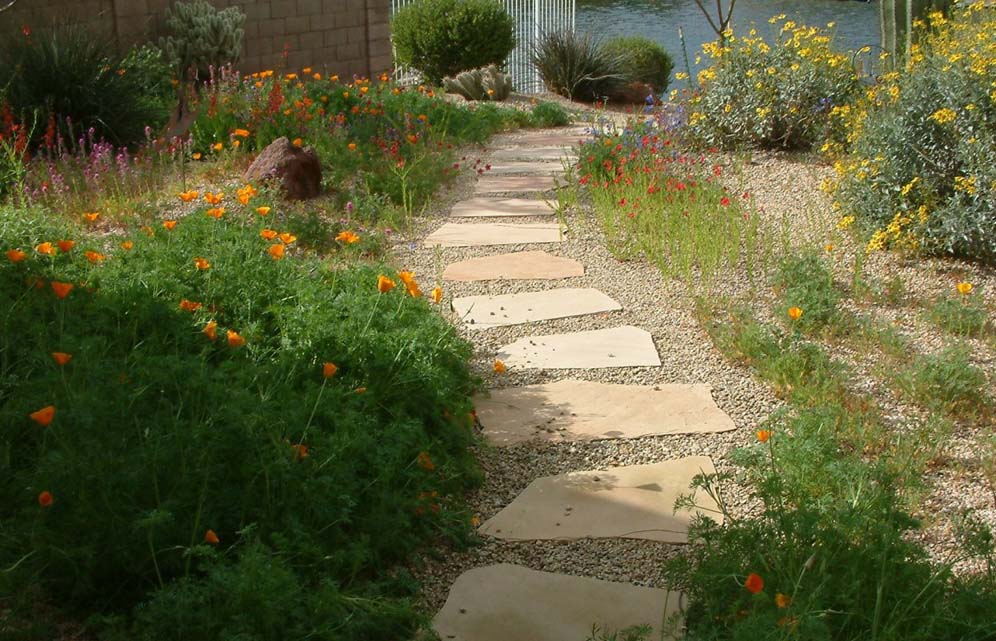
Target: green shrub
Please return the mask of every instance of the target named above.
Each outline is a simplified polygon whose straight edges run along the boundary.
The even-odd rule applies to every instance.
[[[928,316],[937,326],[954,335],[968,337],[981,335],[986,328],[989,320],[989,313],[985,306],[980,302],[978,297],[970,299],[963,296],[958,298],[947,296],[936,300],[928,311]]]
[[[830,50],[830,37],[819,30],[784,22],[771,44],[752,30],[748,36],[736,38],[723,45],[717,42],[704,44],[705,54],[713,60],[713,65],[698,73],[700,89],[690,100],[688,121],[690,135],[702,143],[727,148],[757,147],[768,148],[807,149],[832,136],[830,113],[833,106],[848,103],[860,90],[860,83],[848,56]]]
[[[37,113],[34,144],[55,150],[59,136],[71,148],[92,129],[95,140],[106,140],[116,145],[130,145],[145,140],[145,126],[157,128],[167,120],[168,112],[161,95],[149,94],[150,84],[157,84],[161,70],[145,56],[137,53],[122,56],[114,53],[108,37],[90,32],[78,26],[65,25],[46,32],[35,32],[29,36],[6,39],[0,49],[0,86],[5,87],[0,101],[6,101],[18,118],[30,122]]]
[[[161,224],[129,236],[130,250],[106,237],[90,236],[29,211],[0,211],[0,248],[25,250],[24,261],[0,260],[0,297],[7,311],[0,319],[0,500],[0,599],[28,592],[26,619],[39,602],[56,604],[80,617],[94,611],[117,616],[115,627],[128,626],[132,607],[139,605],[131,638],[173,638],[338,639],[405,638],[420,622],[408,602],[411,584],[386,572],[427,540],[463,538],[470,520],[458,497],[477,477],[471,454],[469,347],[427,299],[408,296],[403,286],[378,294],[378,274],[398,277],[384,265],[335,266],[290,247],[282,260],[273,260],[260,233],[264,221],[230,212],[217,222],[201,207],[168,231]],[[47,257],[32,249],[41,241],[76,240],[74,249]],[[46,426],[28,416],[51,405],[55,418]],[[74,285],[64,299],[56,297],[56,281]],[[69,353],[72,359],[60,367],[51,353]],[[194,258],[207,258],[210,269],[197,269]],[[43,491],[52,493],[52,505],[42,505]],[[280,219],[267,218],[265,224],[282,228]]]
[[[840,294],[834,283],[832,274],[822,257],[812,250],[801,255],[787,257],[780,264],[774,279],[774,283],[780,299],[779,314],[785,320],[806,331],[823,329],[840,320],[838,305]],[[802,310],[802,316],[791,322],[789,318],[788,310],[796,306]]]
[[[400,9],[392,20],[392,32],[398,63],[416,68],[429,82],[439,83],[444,76],[455,76],[458,72],[494,64],[501,66],[515,45],[515,21],[498,0],[419,0]]]
[[[648,84],[652,87],[655,94],[659,94],[666,90],[670,80],[670,75],[673,68],[673,62],[671,58],[661,45],[647,38],[638,36],[612,38],[603,43],[603,49],[612,56],[617,56],[622,59],[625,76],[628,81]]]
[[[625,76],[624,60],[618,55],[606,51],[592,33],[578,33],[572,30],[549,32],[542,36],[532,55],[532,59],[547,90],[572,99],[597,100],[612,92],[624,82]]]
[[[530,120],[535,127],[544,128],[565,126],[570,124],[570,116],[566,110],[557,103],[546,101],[542,101],[534,106],[531,111],[531,116]]]
[[[842,120],[853,132],[850,138],[852,154],[837,163],[838,182],[835,197],[845,216],[852,216],[871,237],[867,247],[872,250],[890,248],[956,255],[985,260],[996,259],[996,151],[996,104],[991,95],[996,77],[996,65],[977,62],[992,59],[996,38],[996,21],[990,14],[975,15],[971,8],[953,20],[936,23],[922,50],[915,52],[905,73],[886,74],[881,83],[869,91],[868,100],[842,116]]]
[[[984,371],[972,363],[970,350],[964,345],[954,345],[934,354],[916,356],[907,368],[895,373],[895,381],[900,390],[911,401],[932,409],[950,414],[971,417],[978,416],[986,411],[992,400],[986,390],[991,389]]]

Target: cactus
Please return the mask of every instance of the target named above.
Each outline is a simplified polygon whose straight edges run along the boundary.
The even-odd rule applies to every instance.
[[[918,36],[917,31],[914,27],[914,21],[925,20],[929,13],[937,11],[947,14],[951,4],[950,0],[880,0],[880,29],[882,49],[889,54],[893,68],[901,68],[909,56]]]
[[[181,77],[192,71],[196,80],[204,80],[209,76],[210,68],[237,62],[241,54],[246,16],[238,7],[232,7],[219,11],[204,0],[196,0],[188,3],[178,3],[166,10],[165,24],[170,34],[160,40],[160,47],[166,55],[179,69]]]
[[[469,100],[486,100],[503,101],[508,97],[512,89],[511,75],[500,71],[494,64],[486,67],[458,73],[455,78],[447,77],[443,79],[444,89],[449,93],[455,93],[461,95]]]

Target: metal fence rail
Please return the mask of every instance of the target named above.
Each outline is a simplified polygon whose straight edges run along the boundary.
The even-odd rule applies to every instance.
[[[506,70],[511,74],[513,85],[516,91],[524,93],[537,93],[544,89],[537,70],[531,60],[531,55],[542,34],[554,31],[575,29],[576,0],[502,0],[503,5],[515,21],[516,45],[505,63]],[[402,83],[413,84],[418,82],[418,74],[410,69],[400,67],[395,64],[395,80]],[[420,0],[391,0],[391,13],[392,17],[399,9]]]

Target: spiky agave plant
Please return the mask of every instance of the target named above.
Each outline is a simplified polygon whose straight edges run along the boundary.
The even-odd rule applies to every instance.
[[[547,89],[571,99],[594,100],[611,93],[613,89],[623,83],[625,79],[623,60],[619,55],[605,50],[591,32],[578,33],[570,29],[544,33],[532,52],[532,59]]]

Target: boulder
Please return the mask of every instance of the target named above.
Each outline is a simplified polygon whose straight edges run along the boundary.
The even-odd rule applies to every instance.
[[[279,179],[287,198],[294,200],[301,200],[319,196],[321,189],[321,166],[317,155],[312,148],[303,149],[295,146],[285,136],[275,140],[262,151],[245,173],[244,178],[249,182]]]

